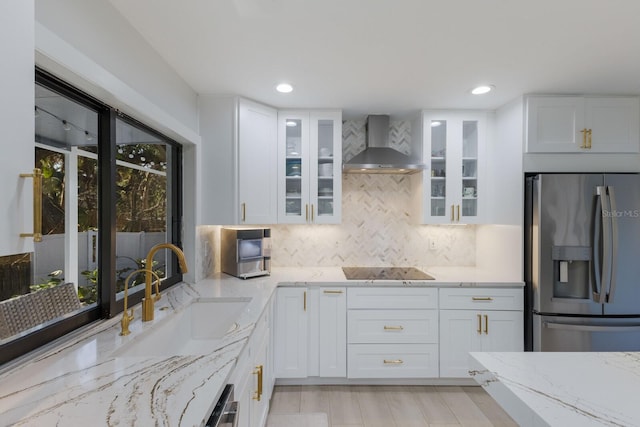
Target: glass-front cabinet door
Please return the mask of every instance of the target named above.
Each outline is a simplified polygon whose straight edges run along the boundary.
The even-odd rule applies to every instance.
[[[431,217],[440,218],[446,217],[447,213],[447,204],[446,200],[447,192],[447,166],[446,162],[447,156],[447,121],[443,119],[430,119],[428,122],[427,132],[430,132],[430,139],[431,143],[430,151],[430,206],[429,211]]]
[[[310,222],[318,224],[335,224],[341,222],[341,187],[342,179],[341,175],[342,157],[341,112],[312,112],[310,116],[311,122],[311,154],[315,158],[312,164],[311,191],[311,213]]]
[[[308,114],[300,113],[278,113],[279,124],[278,128],[279,150],[280,154],[279,165],[280,182],[279,187],[280,198],[278,203],[279,207],[278,222],[291,223],[305,223],[309,214],[308,200],[309,196],[308,190],[309,164],[308,158],[309,154],[309,123]]]
[[[425,197],[423,219],[424,223],[455,224],[460,223],[477,223],[481,221],[480,202],[483,196],[482,179],[482,155],[485,119],[483,113],[446,111],[448,112],[424,112],[424,146],[427,162],[430,168],[423,180],[423,197]]]
[[[333,111],[325,112],[295,112],[280,111],[278,115],[279,190],[278,223],[301,224],[318,224],[339,223],[341,210],[341,127],[341,113]]]
[[[463,120],[462,125],[462,207],[461,217],[466,218],[476,218],[478,215],[478,136],[479,120]]]

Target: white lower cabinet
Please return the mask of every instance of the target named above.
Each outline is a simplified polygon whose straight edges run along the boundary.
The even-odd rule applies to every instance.
[[[350,344],[348,354],[349,378],[438,378],[438,344]]]
[[[318,315],[318,338],[317,342],[319,359],[317,364],[318,368],[318,375],[321,377],[345,377],[347,373],[347,347],[346,317],[347,313],[346,308],[346,288],[323,288],[317,289],[319,306]],[[314,336],[313,332],[310,337]]]
[[[438,378],[438,290],[434,288],[350,288],[348,297],[348,378]]]
[[[261,427],[266,425],[266,421],[269,410],[269,404],[274,384],[270,346],[271,338],[271,306],[269,305],[258,322],[248,344],[238,358],[235,370],[230,379],[230,383],[234,383],[234,397],[238,402],[238,414],[237,427]]]
[[[277,288],[277,295],[275,304],[274,339],[274,373],[276,378],[302,378],[307,377],[307,364],[308,346],[307,339],[308,331],[307,288],[287,287]]]
[[[306,287],[278,287],[273,312],[274,323],[273,344],[275,378],[308,380],[316,377],[325,378],[370,379],[395,379],[469,378],[469,351],[523,351],[523,288],[371,287],[326,287],[319,284]]]
[[[282,287],[277,290],[275,312],[274,353],[276,378],[341,377],[346,377],[346,288],[314,286],[308,288]]]
[[[523,351],[523,289],[493,289],[457,288],[453,289],[443,288],[440,293],[440,377],[469,378],[469,352],[478,351]]]

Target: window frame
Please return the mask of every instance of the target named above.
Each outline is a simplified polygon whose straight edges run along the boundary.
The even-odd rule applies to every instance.
[[[167,176],[172,177],[168,184],[167,210],[172,215],[167,220],[167,242],[182,248],[182,226],[183,204],[182,183],[183,161],[182,146],[176,141],[84,92],[43,69],[36,67],[34,84],[38,84],[82,105],[98,114],[98,135],[97,139],[98,165],[98,247],[99,297],[96,306],[89,308],[53,324],[47,325],[32,333],[15,339],[0,346],[0,368],[3,364],[18,358],[82,327],[98,320],[111,318],[123,312],[123,299],[117,299],[115,275],[116,277],[116,154],[117,150],[116,137],[116,118],[161,138],[171,152],[171,159]],[[183,279],[176,256],[172,254],[170,258],[172,275],[161,281],[161,291],[180,283]],[[129,295],[129,306],[134,306],[142,300],[145,292],[137,292]]]

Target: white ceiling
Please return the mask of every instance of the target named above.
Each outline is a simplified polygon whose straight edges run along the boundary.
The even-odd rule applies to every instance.
[[[369,113],[384,113],[399,116],[425,108],[496,108],[524,93],[640,94],[640,1],[632,0],[361,0],[109,0],[196,92],[205,94],[222,93],[238,94],[281,108],[342,108],[346,117],[355,117]],[[496,85],[495,92],[480,97],[471,95],[468,90],[480,83]],[[287,96],[274,91],[275,85],[283,80],[292,83],[296,90]]]

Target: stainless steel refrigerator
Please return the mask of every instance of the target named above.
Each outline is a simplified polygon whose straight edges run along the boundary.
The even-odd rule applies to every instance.
[[[525,292],[525,349],[537,351],[640,351],[640,174],[540,174],[526,177],[525,220]]]

